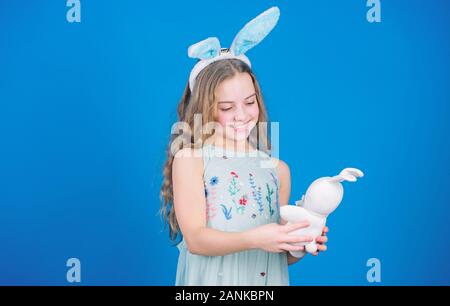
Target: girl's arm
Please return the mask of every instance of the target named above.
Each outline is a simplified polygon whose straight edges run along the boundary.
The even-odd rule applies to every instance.
[[[297,237],[289,235],[290,231],[304,227],[309,224],[301,223],[286,225],[281,225],[274,223],[264,225],[242,232],[226,232],[213,229],[207,227],[206,212],[206,202],[204,190],[203,173],[203,160],[199,152],[191,149],[181,149],[175,156],[172,167],[173,200],[176,217],[188,249],[191,253],[196,254],[210,256],[218,256],[241,251],[249,249],[260,248],[270,252],[283,252],[289,250],[299,250],[299,246],[294,246],[289,243],[307,241],[311,241],[311,237]]]

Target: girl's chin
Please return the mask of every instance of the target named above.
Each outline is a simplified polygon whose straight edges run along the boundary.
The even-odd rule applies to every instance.
[[[231,135],[227,135],[227,137],[226,138],[231,141],[243,141],[247,139],[249,135],[247,132],[237,132]]]

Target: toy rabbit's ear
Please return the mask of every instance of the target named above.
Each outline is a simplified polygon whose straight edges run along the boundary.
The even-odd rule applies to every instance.
[[[346,168],[340,172],[340,174],[334,177],[333,178],[338,181],[346,180],[347,181],[354,182],[356,181],[358,177],[362,177],[364,176],[363,172],[358,169],[354,168]]]
[[[347,172],[341,172],[339,176],[344,180],[352,182],[355,182],[356,181],[356,177],[351,174]]]
[[[344,170],[349,173],[356,178],[359,177],[363,177],[364,175],[362,171],[358,169],[354,168],[345,168]]]
[[[305,195],[302,195],[302,196],[301,200],[299,200],[295,201],[295,205],[298,206],[303,206],[304,202]]]
[[[188,56],[192,58],[203,59],[208,59],[213,58],[219,55],[221,49],[219,40],[215,37],[210,37],[190,46],[188,49]]]
[[[270,33],[277,23],[280,15],[280,11],[278,7],[272,7],[256,17],[245,25],[235,37],[230,48],[230,50],[234,55],[238,56],[245,53],[252,48],[258,44]]]

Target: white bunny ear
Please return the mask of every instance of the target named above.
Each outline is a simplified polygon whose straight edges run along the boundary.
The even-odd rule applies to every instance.
[[[346,168],[342,171],[341,172],[345,171],[349,173],[355,177],[363,177],[364,175],[362,171],[358,169],[354,168]]]
[[[339,182],[344,181],[355,182],[357,179],[357,177],[363,177],[364,175],[362,171],[358,169],[354,168],[345,168],[345,169],[341,171],[339,175],[333,177],[332,179]]]
[[[280,11],[278,7],[272,7],[256,17],[245,25],[235,37],[230,48],[230,50],[234,55],[238,56],[245,53],[252,48],[258,44],[270,33],[277,23],[280,15]]]
[[[192,58],[204,59],[208,59],[213,58],[219,55],[221,49],[219,40],[215,37],[210,37],[190,46],[188,49],[188,56]]]
[[[340,175],[339,175],[342,180],[351,181],[349,182],[354,182],[356,181],[356,177],[354,176],[348,172],[341,172]]]

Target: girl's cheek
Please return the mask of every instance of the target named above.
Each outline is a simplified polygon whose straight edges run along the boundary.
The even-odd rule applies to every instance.
[[[226,114],[222,112],[219,112],[218,118],[217,118],[219,123],[224,127],[229,123],[233,121],[233,116],[231,115]]]
[[[251,109],[249,113],[250,113],[252,117],[257,119],[259,116],[259,108],[256,102]]]
[[[252,105],[247,110],[247,112],[248,116],[252,118],[254,120],[258,120],[259,116],[259,108],[257,104],[256,103]]]

